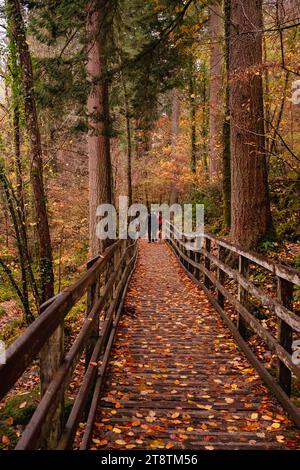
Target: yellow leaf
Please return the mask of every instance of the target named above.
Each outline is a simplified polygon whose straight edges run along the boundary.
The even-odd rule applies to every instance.
[[[271,427],[275,429],[276,429],[280,428],[280,423],[273,423]]]
[[[126,445],[126,442],[124,440],[120,439],[115,441],[116,444],[121,446]]]
[[[234,399],[230,398],[225,398],[226,403],[230,404],[234,402]]]
[[[118,428],[114,427],[112,431],[117,434],[121,434],[123,432]]]
[[[210,410],[212,407],[211,405],[198,405],[197,403],[197,407],[200,409]]]
[[[91,440],[93,441],[93,443],[99,446],[106,446],[108,443],[109,442],[105,439],[102,440],[96,439]]]

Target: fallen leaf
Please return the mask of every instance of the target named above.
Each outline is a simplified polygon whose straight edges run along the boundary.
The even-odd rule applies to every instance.
[[[270,426],[275,429],[281,428],[279,427],[281,426],[280,423],[274,423]]]
[[[116,444],[121,446],[126,445],[126,442],[124,440],[120,439],[115,441]]]
[[[4,445],[8,445],[10,442],[10,440],[8,436],[4,435],[2,437],[2,444]]]
[[[230,398],[225,398],[226,403],[230,404],[234,402],[234,399]]]
[[[114,427],[112,430],[113,432],[117,434],[121,434],[123,432],[118,428]]]

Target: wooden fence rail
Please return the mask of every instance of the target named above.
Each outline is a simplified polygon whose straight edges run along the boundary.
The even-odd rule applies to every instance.
[[[295,285],[300,287],[300,272],[272,261],[256,253],[244,250],[240,247],[207,233],[202,235],[203,247],[200,236],[197,240],[194,235],[182,234],[173,224],[167,224],[168,235],[167,239],[179,261],[193,281],[201,287],[207,294],[211,302],[221,315],[223,319],[230,329],[235,339],[251,363],[264,381],[294,420],[296,424],[300,429],[300,410],[291,399],[292,379],[300,380],[300,368],[292,359],[292,344],[294,339],[300,339],[300,317],[293,310],[293,290]],[[259,336],[277,358],[277,377],[273,376],[253,351],[247,342],[247,333],[249,329]],[[262,269],[276,277],[277,283],[277,297],[273,297],[257,286],[249,278],[249,271],[250,265],[254,265],[258,269]],[[249,310],[249,295],[259,301],[261,306],[268,309],[277,319],[277,331],[275,335]],[[226,280],[235,281],[237,287],[237,293],[231,290]],[[231,319],[228,310],[228,306],[236,312],[236,323]],[[238,268],[232,267],[234,257],[238,259]],[[196,250],[191,249],[190,243],[199,244]]]
[[[77,302],[87,293],[86,318],[77,337],[68,351],[64,353],[60,366],[55,372],[32,417],[21,436],[16,449],[21,450],[45,447],[50,448],[67,449],[72,447],[78,426],[84,415],[88,417],[81,447],[85,448],[89,443],[95,415],[95,409],[107,364],[113,340],[122,309],[127,287],[135,265],[137,253],[137,242],[130,240],[119,240],[109,247],[102,256],[97,257],[88,263],[86,274],[76,283],[45,303],[41,309],[41,314],[7,350],[6,364],[0,366],[0,400],[4,398],[9,391],[41,352],[45,344],[63,323],[66,316]],[[85,369],[81,385],[66,423],[63,422],[64,408],[61,404],[76,367],[85,353]],[[53,429],[53,416],[57,428]]]

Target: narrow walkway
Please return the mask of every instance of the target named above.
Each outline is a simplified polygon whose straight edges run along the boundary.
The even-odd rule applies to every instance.
[[[264,449],[295,448],[292,432],[292,426],[279,404],[269,393],[236,345],[233,339],[217,313],[211,306],[204,293],[197,289],[178,264],[170,250],[165,244],[149,244],[143,241],[140,245],[138,264],[127,297],[124,316],[120,324],[108,372],[106,388],[100,403],[93,439],[92,448],[111,449],[221,449]]]

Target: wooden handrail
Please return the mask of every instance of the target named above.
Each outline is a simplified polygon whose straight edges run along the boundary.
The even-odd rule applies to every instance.
[[[294,420],[297,426],[300,427],[300,410],[290,399],[292,380],[292,374],[300,381],[300,367],[292,361],[292,332],[300,333],[300,317],[292,311],[292,284],[300,285],[300,272],[272,261],[255,253],[247,251],[233,244],[206,233],[202,235],[206,245],[199,250],[193,252],[184,240],[195,240],[195,236],[183,234],[171,224],[169,223],[167,240],[178,259],[192,280],[206,292],[211,302],[220,313],[223,319],[229,327],[238,343],[259,374]],[[245,332],[248,327],[257,334],[278,357],[278,380],[275,380],[247,344]],[[278,296],[277,300],[271,297],[260,288],[256,287],[248,278],[248,265],[250,261],[266,269],[278,278]],[[252,295],[264,306],[271,310],[278,319],[278,335],[276,339],[259,321],[248,309],[248,294]],[[234,269],[226,264],[224,249],[239,256],[239,270]],[[225,284],[225,274],[238,284],[238,297],[229,292]],[[238,314],[236,326],[228,315],[224,306],[224,298]],[[218,257],[212,253],[211,243],[212,241],[218,249]],[[216,268],[216,275],[211,271]],[[216,289],[215,295],[212,288]]]
[[[208,232],[204,232],[199,235],[199,239],[200,238],[208,239],[214,242],[218,245],[236,254],[243,256],[252,262],[264,268],[272,273],[278,277],[285,279],[290,282],[299,286],[300,286],[300,272],[288,266],[286,266],[280,263],[277,263],[264,256],[252,251],[244,249],[238,245],[217,237]],[[167,223],[168,227],[172,226],[174,231],[179,235],[178,242],[183,246],[185,246],[185,242],[181,238],[186,238],[190,240],[190,241],[195,240],[196,236],[195,234],[188,234],[181,232],[173,225]]]
[[[6,355],[6,363],[0,366],[0,400],[1,400],[27,368],[40,351],[45,343],[51,336],[75,304],[83,295],[99,275],[106,265],[108,261],[121,241],[117,241],[114,245],[110,246],[106,251],[103,257],[92,266],[81,279],[58,295],[54,300],[43,312],[8,349]]]
[[[46,422],[50,422],[58,406],[61,394],[65,391],[76,365],[79,361],[92,333],[95,333],[95,328],[99,323],[100,314],[104,318],[97,332],[98,339],[89,359],[78,398],[75,402],[64,433],[67,448],[71,445],[84,407],[88,402],[93,377],[97,369],[94,364],[99,360],[100,354],[105,353],[115,317],[120,310],[125,294],[129,279],[132,274],[137,253],[137,245],[136,241],[119,240],[107,248],[103,255],[96,258],[89,263],[87,271],[79,281],[45,303],[41,308],[41,314],[8,349],[6,364],[0,366],[0,399],[2,399],[37,356],[45,344],[77,302],[86,292],[93,301],[79,333],[54,375],[49,385],[18,443],[16,449],[33,449],[39,446],[39,439],[42,429]],[[93,289],[104,272],[106,279],[99,296],[90,296],[89,291]]]

